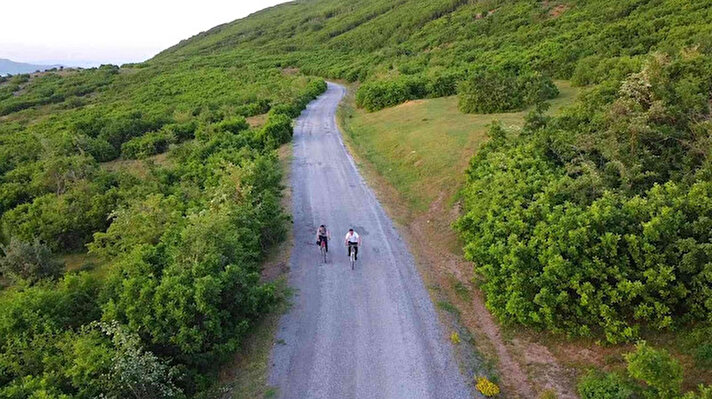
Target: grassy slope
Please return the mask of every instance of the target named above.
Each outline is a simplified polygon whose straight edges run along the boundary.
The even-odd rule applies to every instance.
[[[521,126],[527,111],[489,115],[465,114],[458,111],[456,96],[435,99],[417,100],[378,112],[368,113],[362,110],[347,110],[350,114],[346,128],[355,148],[361,157],[373,165],[377,172],[393,185],[414,210],[419,212],[426,211],[431,204],[445,193],[448,201],[464,180],[464,172],[472,156],[486,137],[486,132],[494,119],[506,126]],[[557,81],[561,95],[551,102],[551,112],[555,112],[575,99],[578,90],[565,81]]]
[[[222,25],[184,41],[160,54],[155,61],[161,63],[189,60],[197,64],[205,63],[217,54],[231,56],[235,61],[255,56],[254,50],[259,50],[259,56],[276,64],[296,66],[314,74],[351,80],[378,79],[400,74],[435,73],[445,70],[461,70],[483,64],[525,64],[559,78],[571,78],[578,60],[594,55],[603,58],[634,57],[656,51],[708,42],[712,29],[709,6],[699,2],[689,2],[681,0],[625,1],[590,0],[582,1],[437,0],[425,2],[413,0],[298,0],[259,12],[245,19]]]

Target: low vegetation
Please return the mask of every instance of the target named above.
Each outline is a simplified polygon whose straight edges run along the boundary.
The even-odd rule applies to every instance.
[[[500,389],[498,385],[485,377],[476,378],[476,388],[480,393],[486,397],[495,397],[500,394]]]
[[[356,98],[356,104],[360,107],[364,108],[369,111],[376,111],[406,102],[406,101],[424,98],[435,98],[453,95],[457,93],[457,87],[458,77],[453,74],[443,76],[439,76],[429,79],[423,76],[410,76],[406,75],[394,80],[382,81],[373,81],[366,83],[359,88]]]
[[[348,140],[358,154],[375,167],[379,175],[396,188],[408,206],[418,211],[425,211],[432,203],[440,198],[448,202],[465,181],[465,172],[472,156],[487,139],[487,133],[493,120],[497,120],[507,127],[523,126],[527,114],[533,107],[517,112],[490,114],[464,114],[458,110],[458,96],[452,96],[434,99],[418,100],[376,112],[365,112],[348,104],[341,111],[340,118]],[[565,81],[556,81],[559,97],[549,101],[551,106],[548,113],[554,115],[559,113],[563,107],[573,103],[580,90]]]
[[[263,11],[241,21],[217,27],[179,44],[157,57],[167,62],[177,56],[183,57],[220,51],[239,59],[247,49],[265,49],[274,54],[275,63],[298,68],[304,73],[365,83],[359,91],[359,103],[367,109],[374,110],[414,99],[454,94],[459,81],[475,79],[483,67],[512,72],[528,69],[547,78],[571,80],[577,85],[599,84],[613,75],[620,78],[639,69],[647,54],[653,52],[674,53],[683,47],[698,46],[700,51],[709,51],[712,45],[712,32],[708,3],[677,0],[640,1],[636,0],[571,2],[567,1],[437,0],[425,3],[414,0],[389,1],[385,0],[318,0],[307,2],[297,2]],[[509,76],[504,86],[516,84]]]
[[[634,351],[624,355],[627,367],[624,373],[607,373],[592,371],[582,378],[578,385],[578,392],[582,399],[625,399],[641,397],[648,398],[671,399],[707,399],[712,397],[712,387],[699,386],[697,390],[683,393],[682,385],[684,372],[682,366],[664,350],[657,350],[651,347],[645,342],[641,340],[636,346]]]

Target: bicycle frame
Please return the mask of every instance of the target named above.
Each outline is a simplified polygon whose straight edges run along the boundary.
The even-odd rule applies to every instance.
[[[350,248],[349,253],[350,251],[350,261],[352,270],[356,269],[355,268],[356,258],[356,250],[354,249],[358,248],[358,244],[348,244],[349,248]]]

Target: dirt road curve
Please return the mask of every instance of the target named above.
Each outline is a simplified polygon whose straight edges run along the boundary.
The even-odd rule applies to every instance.
[[[296,123],[291,182],[292,187],[295,243],[291,258],[290,284],[296,291],[293,307],[281,320],[271,360],[270,384],[278,388],[280,397],[285,399],[386,398],[403,399],[442,398],[455,399],[472,397],[455,361],[447,336],[440,328],[435,311],[406,246],[357,170],[341,139],[335,120],[335,111],[345,92],[345,88],[330,83],[327,92],[310,104]],[[350,269],[342,238],[352,225],[361,236],[364,242],[355,271]],[[331,229],[330,258],[327,264],[321,263],[315,241],[316,227],[322,223]]]

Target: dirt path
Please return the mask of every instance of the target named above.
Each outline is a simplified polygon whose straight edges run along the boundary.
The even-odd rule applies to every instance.
[[[281,398],[472,398],[473,393],[458,369],[448,339],[440,327],[434,308],[405,244],[371,191],[358,172],[341,139],[335,120],[335,112],[346,91],[343,87],[330,83],[327,92],[311,104],[298,120],[295,130],[291,181],[295,244],[290,261],[290,284],[296,291],[293,307],[282,319],[271,359],[270,384],[277,387]],[[365,240],[355,272],[350,270],[342,240],[347,229],[353,226]],[[314,236],[316,227],[324,222],[332,231],[330,260],[327,265],[320,262]]]

